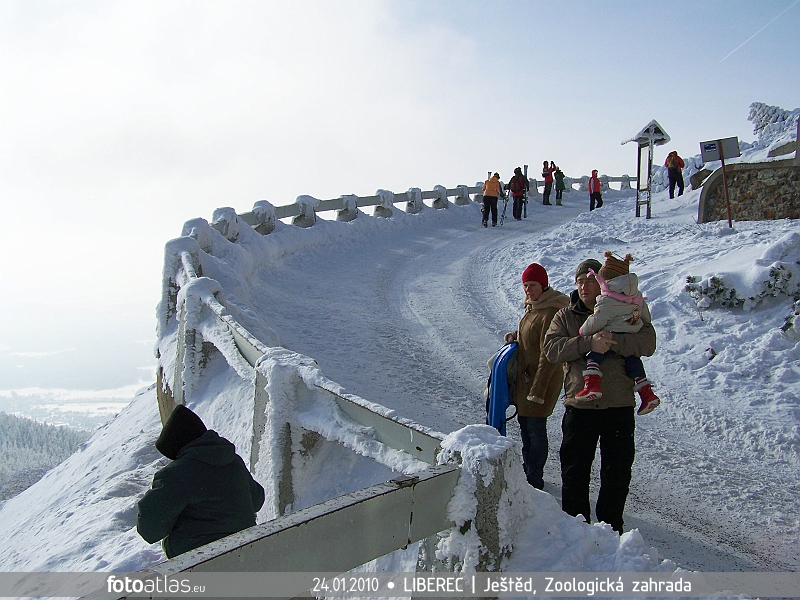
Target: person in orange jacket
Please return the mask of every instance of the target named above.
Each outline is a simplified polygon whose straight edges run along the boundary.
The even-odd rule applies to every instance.
[[[588,187],[590,195],[590,211],[592,211],[596,208],[600,208],[603,204],[601,191],[602,187],[601,183],[599,179],[597,170],[592,170],[592,175],[589,179],[588,183]]]
[[[489,215],[491,214],[493,227],[497,225],[498,211],[498,198],[503,195],[503,185],[500,179],[499,173],[495,172],[492,177],[486,180],[482,187],[483,197],[482,220],[482,225],[487,228]]]
[[[668,169],[669,187],[669,197],[674,199],[674,191],[677,182],[678,190],[678,196],[682,195],[684,190],[684,180],[682,174],[682,170],[685,166],[683,159],[678,155],[676,151],[672,151],[668,155],[665,161],[665,165]]]

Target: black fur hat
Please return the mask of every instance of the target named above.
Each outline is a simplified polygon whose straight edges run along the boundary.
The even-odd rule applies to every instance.
[[[202,436],[208,430],[198,415],[183,405],[178,405],[173,411],[155,444],[160,453],[174,461],[184,446]]]

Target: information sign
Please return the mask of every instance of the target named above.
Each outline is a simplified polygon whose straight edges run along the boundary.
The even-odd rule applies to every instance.
[[[721,160],[719,146],[721,143],[723,153],[725,159],[734,158],[740,156],[738,137],[731,137],[718,140],[700,142],[701,154],[701,158],[704,163]]]

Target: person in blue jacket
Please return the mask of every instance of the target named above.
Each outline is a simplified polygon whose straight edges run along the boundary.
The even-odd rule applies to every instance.
[[[265,495],[263,487],[254,480],[232,443],[212,430],[207,430],[203,422],[194,412],[182,405],[178,405],[166,423],[155,445],[162,454],[173,461],[155,474],[151,488],[138,503],[137,531],[149,544],[161,540],[167,559],[255,525],[255,515],[264,503]]]

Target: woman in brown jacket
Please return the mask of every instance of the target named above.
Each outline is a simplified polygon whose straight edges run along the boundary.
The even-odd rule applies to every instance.
[[[543,489],[543,472],[548,452],[548,444],[546,422],[553,410],[563,385],[564,377],[562,365],[550,363],[541,351],[544,337],[556,312],[569,305],[569,297],[549,287],[547,272],[540,264],[532,263],[523,271],[522,282],[525,294],[525,312],[516,331],[506,335],[506,341],[516,340],[519,344],[516,356],[517,371],[513,401],[516,405],[522,440],[523,465],[528,482],[537,489]]]

